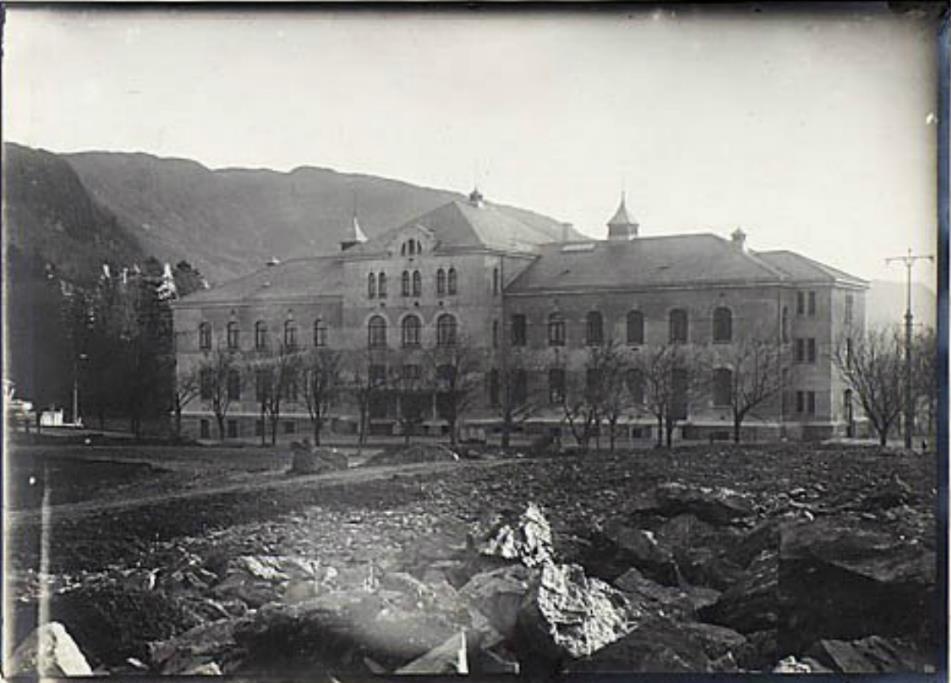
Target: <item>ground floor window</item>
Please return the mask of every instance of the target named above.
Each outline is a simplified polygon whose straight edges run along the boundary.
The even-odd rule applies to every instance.
[[[238,438],[238,421],[235,419],[229,419],[227,426],[227,433],[229,438]]]
[[[255,423],[255,436],[264,436],[264,421],[259,419]]]
[[[284,421],[284,434],[294,434],[296,430],[296,423],[293,421]]]
[[[206,419],[200,419],[200,438],[210,438],[210,422]]]

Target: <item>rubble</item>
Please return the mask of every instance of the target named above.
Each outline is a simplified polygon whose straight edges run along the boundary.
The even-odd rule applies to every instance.
[[[4,676],[34,676],[58,678],[76,676],[91,676],[93,672],[89,664],[76,643],[67,631],[64,625],[58,622],[50,622],[40,626],[28,635],[15,649],[10,658],[3,667]]]

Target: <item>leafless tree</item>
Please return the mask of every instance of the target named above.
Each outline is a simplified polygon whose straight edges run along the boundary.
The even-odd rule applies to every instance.
[[[642,408],[657,420],[658,445],[671,446],[673,432],[677,424],[686,417],[691,401],[707,386],[706,377],[707,361],[704,353],[690,345],[666,343],[642,347],[632,362],[632,367],[639,371],[643,381],[644,397]]]
[[[296,381],[300,373],[301,355],[295,348],[279,342],[275,349],[260,350],[248,358],[246,365],[246,373],[254,380],[262,425],[270,425],[271,445],[276,445],[279,422],[284,399],[294,400],[297,388]],[[262,430],[262,445],[266,444],[267,432],[266,428]]]
[[[833,361],[841,375],[857,396],[867,417],[878,434],[881,445],[886,445],[889,432],[899,419],[904,403],[903,378],[903,344],[900,332],[897,328],[882,327],[870,330],[864,336],[840,339],[836,344],[833,356]]]
[[[460,336],[448,343],[428,350],[426,355],[441,417],[447,421],[451,446],[456,447],[458,438],[458,427],[462,418],[475,402],[481,385],[483,362],[483,353],[468,338]]]
[[[925,416],[926,434],[933,435],[935,428],[938,404],[939,386],[938,352],[937,339],[934,328],[926,327],[916,335],[913,348],[914,372],[913,383],[915,392],[918,399],[919,412],[923,411]]]
[[[596,449],[600,450],[601,423],[607,423],[611,453],[615,450],[617,425],[620,419],[632,406],[631,396],[625,382],[630,363],[626,347],[613,339],[600,344],[589,346],[587,359],[583,373],[574,375],[566,388],[562,400],[564,418],[579,446],[586,449],[593,435],[595,439]]]
[[[219,440],[223,440],[225,436],[225,419],[232,401],[232,393],[229,388],[229,381],[233,373],[239,373],[242,363],[237,353],[223,348],[218,348],[211,352],[201,360],[198,366],[199,380],[199,388],[202,399],[208,401],[216,420]]]
[[[301,356],[299,368],[302,387],[302,396],[312,423],[314,444],[319,446],[324,418],[330,405],[336,400],[342,388],[342,357],[340,352],[326,348],[315,348]]]
[[[176,439],[181,438],[182,411],[190,402],[199,396],[201,388],[200,381],[200,372],[198,368],[193,368],[183,371],[177,375],[172,396],[174,419],[174,434]]]
[[[539,404],[538,392],[531,390],[527,379],[533,366],[530,356],[520,347],[509,347],[496,354],[495,366],[487,375],[489,383],[495,382],[495,387],[490,386],[490,393],[495,395],[498,413],[501,424],[501,446],[506,449],[510,444],[512,432],[521,424],[535,413]]]
[[[732,412],[734,442],[739,443],[741,439],[741,427],[746,417],[755,414],[757,408],[779,394],[782,388],[782,368],[784,359],[781,346],[774,339],[752,337],[737,340],[718,358],[729,372],[729,404]]]
[[[343,359],[345,370],[345,374],[342,388],[352,399],[358,411],[358,447],[365,445],[369,429],[370,409],[372,401],[387,388],[387,376],[375,376],[371,370],[374,366],[385,365],[385,350],[357,349],[346,354]]]

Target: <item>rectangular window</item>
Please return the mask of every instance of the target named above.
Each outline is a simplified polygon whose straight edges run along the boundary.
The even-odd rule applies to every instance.
[[[527,399],[527,383],[528,385],[527,372],[523,369],[516,369],[513,374],[512,398],[514,405],[522,405]]]
[[[563,401],[565,393],[565,370],[560,368],[551,368],[549,371],[549,402],[553,404],[559,404]]]
[[[845,297],[844,323],[847,325],[851,325],[853,321],[854,309],[854,298],[852,294],[846,294]]]
[[[227,425],[227,434],[229,438],[238,438],[238,421],[234,419],[229,419]]]
[[[493,294],[499,294],[500,288],[500,273],[499,268],[493,268]]]
[[[200,419],[200,438],[210,438],[210,422],[206,419]]]
[[[200,398],[203,400],[209,400],[212,398],[214,389],[214,372],[209,368],[203,368],[200,373]]]
[[[376,365],[370,365],[369,370],[369,379],[372,386],[380,386],[386,383],[386,365]]]
[[[406,381],[418,381],[421,377],[421,369],[420,365],[414,364],[406,364],[402,366],[402,378]]]
[[[852,338],[846,338],[846,369],[852,369],[853,349],[853,342]]]
[[[523,346],[526,344],[527,334],[527,324],[525,315],[521,314],[516,314],[512,316],[511,322],[512,326],[511,333],[512,346]]]
[[[260,402],[265,400],[270,396],[271,388],[271,374],[266,370],[258,369],[255,374],[255,378],[256,400]]]
[[[296,377],[292,377],[286,378],[284,390],[284,396],[288,401],[295,402],[298,400],[298,386]]]
[[[296,423],[293,421],[285,421],[283,427],[283,434],[294,434],[296,431]]]
[[[805,338],[797,338],[795,341],[795,362],[804,362],[805,358]]]
[[[809,363],[816,363],[816,342],[815,338],[809,338],[807,341],[807,359]]]
[[[551,316],[549,320],[548,329],[548,342],[550,346],[565,346],[565,322],[560,316]]]
[[[800,291],[797,292],[797,296],[796,311],[798,316],[801,316],[805,314],[805,292]]]
[[[498,348],[498,342],[499,324],[498,320],[494,320],[492,324],[492,344],[493,348]]]
[[[813,391],[808,391],[807,394],[807,411],[809,415],[816,415],[816,393]]]
[[[595,393],[601,383],[602,375],[600,369],[594,368],[588,368],[586,371],[586,391],[590,394]]]
[[[235,401],[240,400],[241,390],[240,373],[236,370],[231,370],[228,375],[228,398]]]
[[[500,403],[499,398],[499,371],[496,369],[492,369],[489,374],[488,390],[489,398],[489,403],[491,407],[498,407]]]
[[[796,391],[796,412],[802,414],[805,410],[805,392],[801,391]]]
[[[808,316],[815,316],[816,312],[816,295],[815,291],[808,291]]]
[[[264,421],[260,419],[255,421],[255,436],[264,436]]]

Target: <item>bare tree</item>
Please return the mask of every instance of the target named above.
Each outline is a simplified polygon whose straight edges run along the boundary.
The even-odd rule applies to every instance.
[[[225,433],[224,424],[233,396],[229,383],[233,373],[239,373],[241,364],[240,359],[236,353],[219,347],[203,358],[198,365],[200,392],[201,398],[209,402],[217,424],[219,440],[223,440]]]
[[[337,398],[342,388],[342,357],[340,352],[325,348],[316,348],[301,356],[300,365],[300,377],[302,381],[302,395],[312,423],[315,446],[320,444],[323,421],[329,407]]]
[[[483,363],[482,353],[468,338],[456,337],[452,342],[429,350],[426,355],[430,366],[437,403],[441,417],[447,421],[451,446],[456,447],[458,438],[458,427],[461,419],[475,402],[481,381]]]
[[[895,328],[882,327],[871,330],[861,337],[840,339],[836,344],[833,361],[842,376],[857,396],[867,417],[878,434],[881,445],[886,445],[889,432],[900,416],[904,405],[903,376],[903,344],[899,330]]]
[[[722,369],[728,370],[729,401],[733,422],[733,434],[734,442],[739,443],[741,439],[741,426],[748,415],[755,414],[755,409],[781,392],[783,356],[781,348],[775,340],[756,338],[747,338],[736,341],[720,359],[727,367]],[[717,377],[714,375],[714,392],[716,392]]]
[[[596,449],[600,450],[601,427],[604,422],[608,424],[610,449],[613,453],[615,448],[617,423],[631,405],[631,396],[625,384],[627,370],[630,366],[625,347],[612,339],[603,343],[588,347],[588,356],[583,373],[573,375],[562,397],[562,408],[565,420],[579,446],[586,449],[591,438],[595,438]]]
[[[262,425],[270,425],[271,445],[276,445],[279,421],[284,400],[295,400],[297,389],[296,381],[300,373],[301,355],[295,348],[279,342],[275,350],[259,350],[247,360],[246,370],[255,383]],[[266,427],[262,432],[262,445],[266,444]]]
[[[632,367],[639,371],[643,381],[644,397],[643,408],[657,420],[657,444],[671,446],[673,430],[680,421],[686,419],[691,400],[706,387],[705,358],[703,353],[688,345],[665,343],[642,348],[632,362]]]
[[[919,411],[923,411],[925,416],[926,434],[930,435],[934,434],[937,413],[939,389],[938,349],[936,331],[931,327],[926,327],[917,334],[914,341],[914,369],[913,384],[919,407]]]
[[[489,372],[490,392],[497,401],[493,401],[501,420],[501,447],[506,448],[510,445],[511,435],[515,428],[533,415],[538,407],[538,399],[537,392],[532,391],[528,383],[528,375],[531,365],[529,356],[519,347],[511,347],[502,351],[503,357],[497,359],[499,366]]]
[[[182,372],[177,375],[172,396],[174,419],[174,434],[176,439],[181,438],[182,411],[190,402],[199,396],[201,388],[200,383],[200,372],[198,368],[192,368]]]
[[[378,357],[381,353],[368,349],[360,349],[348,353],[344,359],[346,374],[342,388],[353,400],[357,408],[359,417],[358,436],[358,447],[365,445],[369,428],[370,408],[373,400],[387,389],[387,379],[385,375],[381,376],[374,375],[372,369],[381,364],[382,357]]]

